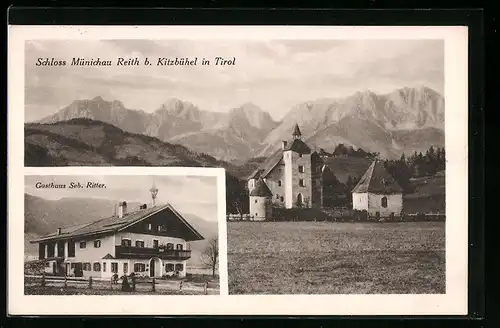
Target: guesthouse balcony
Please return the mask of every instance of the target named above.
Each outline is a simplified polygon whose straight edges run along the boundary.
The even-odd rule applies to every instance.
[[[120,259],[149,259],[153,257],[157,257],[164,260],[188,260],[191,256],[191,250],[181,250],[158,248],[135,247],[131,246],[123,246],[115,246],[115,258]]]

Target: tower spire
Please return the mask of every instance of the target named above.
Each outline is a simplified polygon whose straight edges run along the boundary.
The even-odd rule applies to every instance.
[[[292,135],[294,139],[300,139],[301,137],[301,132],[299,127],[297,123],[296,122]]]
[[[153,178],[153,184],[151,189],[149,190],[151,194],[152,200],[152,205],[154,208],[155,204],[155,200],[157,196],[158,190],[158,188],[156,188],[155,183],[154,176]]]

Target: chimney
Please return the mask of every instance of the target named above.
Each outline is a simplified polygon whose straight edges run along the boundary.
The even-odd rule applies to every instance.
[[[282,141],[282,149],[284,150],[287,146],[287,141]]]
[[[61,228],[57,228],[57,235],[60,235],[61,233]]]
[[[119,203],[118,212],[118,217],[121,218],[125,215],[127,214],[127,203],[124,201]]]

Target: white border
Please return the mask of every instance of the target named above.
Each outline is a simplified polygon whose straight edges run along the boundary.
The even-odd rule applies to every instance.
[[[467,224],[468,137],[467,92],[467,27],[347,27],[309,26],[305,27],[285,26],[139,26],[8,26],[9,53],[8,60],[8,218],[8,272],[10,280],[8,286],[8,313],[30,315],[71,315],[286,315],[467,315],[467,247],[468,243]],[[226,246],[226,225],[220,225],[221,296],[188,296],[176,297],[175,302],[157,301],[162,296],[134,296],[134,303],[127,297],[105,296],[71,297],[70,303],[67,296],[24,296],[22,276],[23,224],[24,174],[88,174],[93,171],[102,174],[117,174],[146,172],[151,175],[154,170],[166,174],[209,174],[218,169],[180,168],[119,168],[91,167],[49,168],[23,168],[24,147],[23,134],[24,112],[24,40],[59,39],[135,39],[236,39],[240,40],[289,39],[445,39],[445,122],[447,165],[446,176],[446,295],[291,295],[267,296],[227,295],[227,253],[221,250]],[[225,188],[218,188],[221,215],[225,222]]]

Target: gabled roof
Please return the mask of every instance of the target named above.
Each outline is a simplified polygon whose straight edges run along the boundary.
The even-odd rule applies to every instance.
[[[164,210],[168,209],[173,212],[176,217],[188,228],[192,235],[185,240],[189,241],[198,240],[204,240],[203,236],[190,225],[169,203],[162,205],[140,210],[128,213],[121,218],[115,215],[96,221],[82,225],[74,226],[65,228],[61,228],[61,234],[54,233],[43,236],[35,240],[29,241],[33,243],[45,241],[65,239],[93,235],[115,233],[121,231],[146,219]]]
[[[266,177],[272,170],[275,166],[281,163],[283,163],[283,151],[284,150],[280,149],[276,151],[269,157],[255,170],[252,173],[248,178],[249,179],[258,179],[261,177]]]
[[[354,193],[364,193],[369,192],[383,194],[393,194],[402,193],[402,189],[397,182],[387,171],[384,167],[382,162],[376,159],[369,167],[358,183],[352,191]]]
[[[279,164],[283,164],[283,152],[290,150],[302,154],[310,154],[312,149],[300,139],[296,139],[291,142],[287,143],[286,149],[279,149],[276,151],[269,157],[255,170],[248,176],[248,179],[255,179],[264,178]]]
[[[265,182],[264,182],[262,178],[259,178],[256,182],[256,184],[254,188],[251,191],[249,195],[252,196],[256,196],[265,197],[272,196],[272,193]]]

